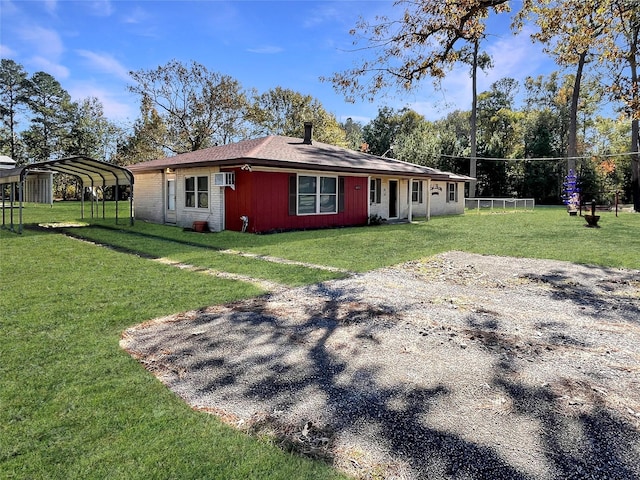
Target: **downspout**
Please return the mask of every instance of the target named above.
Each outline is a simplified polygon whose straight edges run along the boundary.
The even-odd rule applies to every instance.
[[[370,196],[371,186],[371,182],[372,178],[373,177],[369,176],[367,178],[368,180],[366,193],[367,209],[367,225],[371,224],[370,223],[371,213],[370,214],[371,207]]]

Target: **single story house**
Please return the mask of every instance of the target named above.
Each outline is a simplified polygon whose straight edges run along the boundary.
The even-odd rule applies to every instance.
[[[269,136],[201,150],[132,165],[127,168],[134,174],[136,185],[135,218],[152,222],[191,227],[197,222],[206,222],[210,231],[230,230],[256,232],[363,225],[374,215],[389,220],[411,220],[416,216],[428,218],[432,215],[459,214],[464,213],[464,183],[472,178],[392,159],[381,157],[313,141],[311,124],[305,124],[305,135],[303,139],[280,136]]]

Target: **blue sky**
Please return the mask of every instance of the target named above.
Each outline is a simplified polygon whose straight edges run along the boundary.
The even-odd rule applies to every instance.
[[[344,1],[332,2],[296,0],[284,1],[120,1],[108,0],[62,1],[0,0],[0,52],[3,58],[9,58],[23,65],[30,74],[41,70],[53,75],[77,102],[91,95],[100,99],[109,118],[124,123],[133,121],[138,116],[139,100],[125,89],[131,81],[127,73],[132,70],[151,69],[175,59],[185,63],[195,60],[211,70],[234,77],[247,89],[256,88],[260,93],[278,86],[314,96],[342,122],[349,117],[364,123],[375,117],[379,108],[386,105],[395,108],[410,107],[432,120],[440,118],[453,109],[470,109],[471,88],[468,67],[452,71],[444,83],[444,91],[436,91],[427,79],[413,92],[382,97],[371,103],[366,101],[350,104],[327,83],[322,83],[318,78],[353,67],[363,53],[354,52],[350,32],[360,17],[372,19],[377,15],[393,13],[392,1]],[[495,66],[489,73],[479,75],[479,91],[486,90],[492,82],[508,76],[521,80],[530,75],[546,74],[556,68],[551,60],[543,54],[539,45],[533,45],[526,32],[514,37],[509,30],[509,16],[491,18],[488,39],[484,47],[493,58]]]

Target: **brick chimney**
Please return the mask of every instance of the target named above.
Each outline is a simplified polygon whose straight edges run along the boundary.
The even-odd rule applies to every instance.
[[[312,136],[313,126],[312,122],[304,122],[304,135],[303,144],[306,144],[311,145],[312,143]]]

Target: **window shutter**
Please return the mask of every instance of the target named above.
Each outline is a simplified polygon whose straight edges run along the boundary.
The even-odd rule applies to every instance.
[[[344,212],[345,196],[345,177],[339,177],[338,180],[338,212]]]
[[[379,204],[381,203],[381,189],[382,191],[381,184],[382,180],[380,178],[376,178],[378,179],[375,179],[376,183],[376,203]]]
[[[297,203],[297,178],[295,174],[289,176],[289,194],[288,211],[289,215],[296,215],[297,207],[296,209]]]

